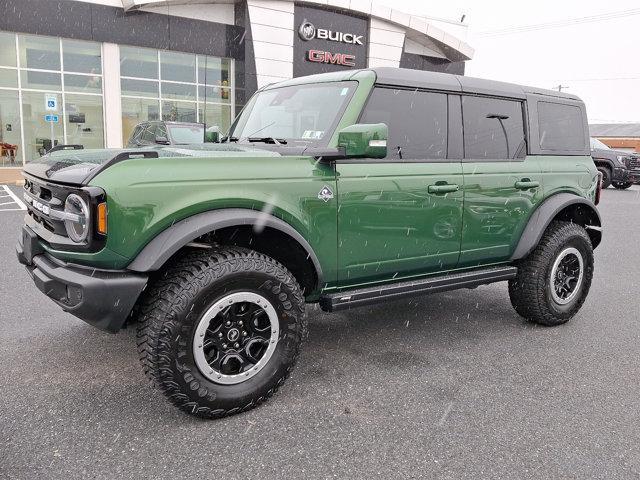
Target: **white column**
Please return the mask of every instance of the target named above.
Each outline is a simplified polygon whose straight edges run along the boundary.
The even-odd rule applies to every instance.
[[[253,42],[258,88],[270,83],[282,81],[293,77],[293,49],[294,27],[294,2],[289,0],[247,0]]]
[[[120,60],[119,45],[110,43],[103,43],[103,89],[104,95],[103,99],[106,143],[106,148],[120,148],[123,146],[122,133],[122,120],[121,97],[120,74]]]
[[[401,27],[372,17],[370,21],[368,58],[368,67],[399,67],[400,59],[402,54],[405,37],[405,30]]]

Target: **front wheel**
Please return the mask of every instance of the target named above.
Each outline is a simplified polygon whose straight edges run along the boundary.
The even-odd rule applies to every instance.
[[[269,257],[244,248],[196,251],[175,259],[149,288],[140,306],[137,339],[139,354],[145,373],[173,404],[187,413],[206,418],[218,418],[250,409],[267,399],[282,385],[295,364],[306,329],[304,300],[300,287],[289,271]]]
[[[565,323],[575,315],[586,299],[592,280],[594,264],[592,243],[584,228],[573,223],[554,220],[548,228],[540,242],[531,254],[519,263],[517,277],[509,282],[509,293],[512,305],[521,316],[532,322],[547,326],[553,326]]]
[[[600,171],[602,175],[601,186],[602,190],[608,188],[611,184],[611,180],[612,176],[611,169],[607,167],[597,167],[598,171]]]
[[[617,183],[613,183],[613,185],[616,189],[623,190],[630,188],[632,185],[632,183],[631,182],[627,182],[621,183],[615,182]]]

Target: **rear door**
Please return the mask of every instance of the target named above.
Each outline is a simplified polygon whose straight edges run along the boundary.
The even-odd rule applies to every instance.
[[[350,159],[337,161],[338,217],[338,262],[341,285],[347,285],[395,279],[450,269],[456,267],[460,248],[462,212],[462,177],[461,148],[448,146],[448,95],[444,93],[385,87],[375,87],[360,119],[360,123],[386,123],[389,128],[388,153],[385,159]]]
[[[496,263],[508,260],[532,212],[543,198],[542,174],[538,157],[528,156],[525,135],[525,103],[520,100],[466,95],[462,95],[462,102],[465,153],[463,163],[464,185],[464,205],[462,242],[459,267],[466,267]]]

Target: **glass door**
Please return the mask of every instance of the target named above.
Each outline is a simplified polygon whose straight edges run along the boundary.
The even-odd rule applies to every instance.
[[[21,166],[22,162],[20,148],[21,138],[19,108],[19,104],[16,92],[5,90],[0,90],[0,167],[10,167]]]

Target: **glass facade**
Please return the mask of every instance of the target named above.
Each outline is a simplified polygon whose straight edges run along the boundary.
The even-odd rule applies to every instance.
[[[50,37],[0,32],[0,134],[0,167],[18,166],[38,158],[55,144],[81,143],[87,148],[100,148],[104,146],[104,134],[101,43],[70,40]]]
[[[0,151],[0,167],[19,167],[38,158],[55,144],[80,144],[87,148],[102,148],[106,146],[105,115],[111,115],[112,126],[119,113],[105,111],[106,102],[120,102],[122,117],[122,139],[124,146],[136,124],[150,119],[183,122],[206,122],[207,126],[218,126],[221,132],[228,130],[234,113],[233,74],[233,61],[229,59],[120,45],[114,54],[120,56],[120,70],[103,71],[103,48],[102,43],[0,31]],[[117,146],[119,136],[116,129],[116,138],[110,137],[110,146]],[[111,91],[105,91],[105,77],[110,80]],[[120,82],[120,97],[114,86]]]
[[[229,59],[175,52],[120,46],[120,64],[122,107],[123,143],[126,144],[136,124],[144,121],[159,120],[182,122],[206,122],[207,126],[218,126],[221,132],[226,132],[230,126],[233,113],[232,84],[232,61]]]

